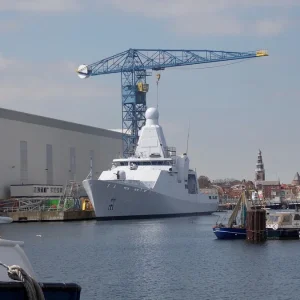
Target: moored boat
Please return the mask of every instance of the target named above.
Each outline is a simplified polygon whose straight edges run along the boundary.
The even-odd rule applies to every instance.
[[[18,241],[5,240],[0,238],[0,299],[11,300],[35,299],[56,300],[65,300],[69,299],[78,300],[80,299],[81,287],[74,283],[40,283],[35,273],[29,260],[24,251],[20,246],[23,246],[24,242]]]
[[[98,179],[88,178],[83,181],[83,185],[95,210],[95,216],[99,220],[149,218],[160,218],[211,214],[216,211],[219,203],[218,191],[215,189],[214,193],[206,194],[200,190],[197,178],[196,170],[190,169],[189,158],[186,152],[178,156],[174,147],[168,147],[166,141],[163,130],[158,121],[159,115],[157,108],[148,108],[146,112],[146,123],[141,130],[138,143],[134,155],[128,158],[113,159],[112,166],[108,171],[103,171]]]
[[[213,226],[213,231],[217,238],[220,239],[246,239],[246,229],[241,227],[227,227],[215,226],[214,228]]]
[[[267,237],[269,239],[299,239],[300,225],[300,213],[298,210],[290,211],[280,211],[269,213],[266,223]]]
[[[0,224],[5,224],[14,222],[13,221],[13,219],[9,217],[4,216],[0,216]]]
[[[246,217],[248,206],[249,206],[248,201],[244,192],[243,191],[235,207],[230,216],[227,224],[223,224],[222,222],[217,222],[215,226],[213,227],[213,231],[215,235],[218,239],[246,239]]]

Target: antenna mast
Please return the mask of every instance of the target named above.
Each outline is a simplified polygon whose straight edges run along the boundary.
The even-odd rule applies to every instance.
[[[189,139],[190,127],[190,121],[189,119],[188,133],[187,137],[187,141],[186,154],[188,154]]]
[[[90,176],[92,180],[93,178],[93,159],[91,155],[90,157]]]

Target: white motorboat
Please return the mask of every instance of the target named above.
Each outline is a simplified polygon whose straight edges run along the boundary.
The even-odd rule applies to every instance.
[[[14,241],[2,239],[0,237],[0,299],[10,300],[21,299],[42,299],[42,297],[35,297],[39,293],[44,296],[44,299],[53,300],[65,300],[69,299],[80,300],[81,288],[78,284],[72,283],[41,283],[39,288],[37,288],[39,282],[30,262],[24,251],[20,246],[24,245],[24,241]],[[24,282],[21,281],[26,280],[27,286],[31,287],[29,290],[25,289]],[[13,279],[8,274],[14,274]],[[24,276],[23,270],[27,274]],[[17,275],[21,272],[22,276]],[[7,268],[9,268],[9,273],[7,269]]]
[[[0,224],[5,224],[14,222],[13,221],[13,219],[9,217],[4,216],[0,216]]]

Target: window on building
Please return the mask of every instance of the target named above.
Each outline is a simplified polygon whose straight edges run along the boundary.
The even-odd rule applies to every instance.
[[[37,187],[34,187],[34,193],[38,192],[37,191]]]

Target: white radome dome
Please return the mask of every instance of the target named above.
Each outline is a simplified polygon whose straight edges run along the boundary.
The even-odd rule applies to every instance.
[[[147,109],[145,115],[146,119],[149,120],[149,119],[152,120],[158,120],[159,116],[159,113],[157,108],[156,108],[151,107]]]

